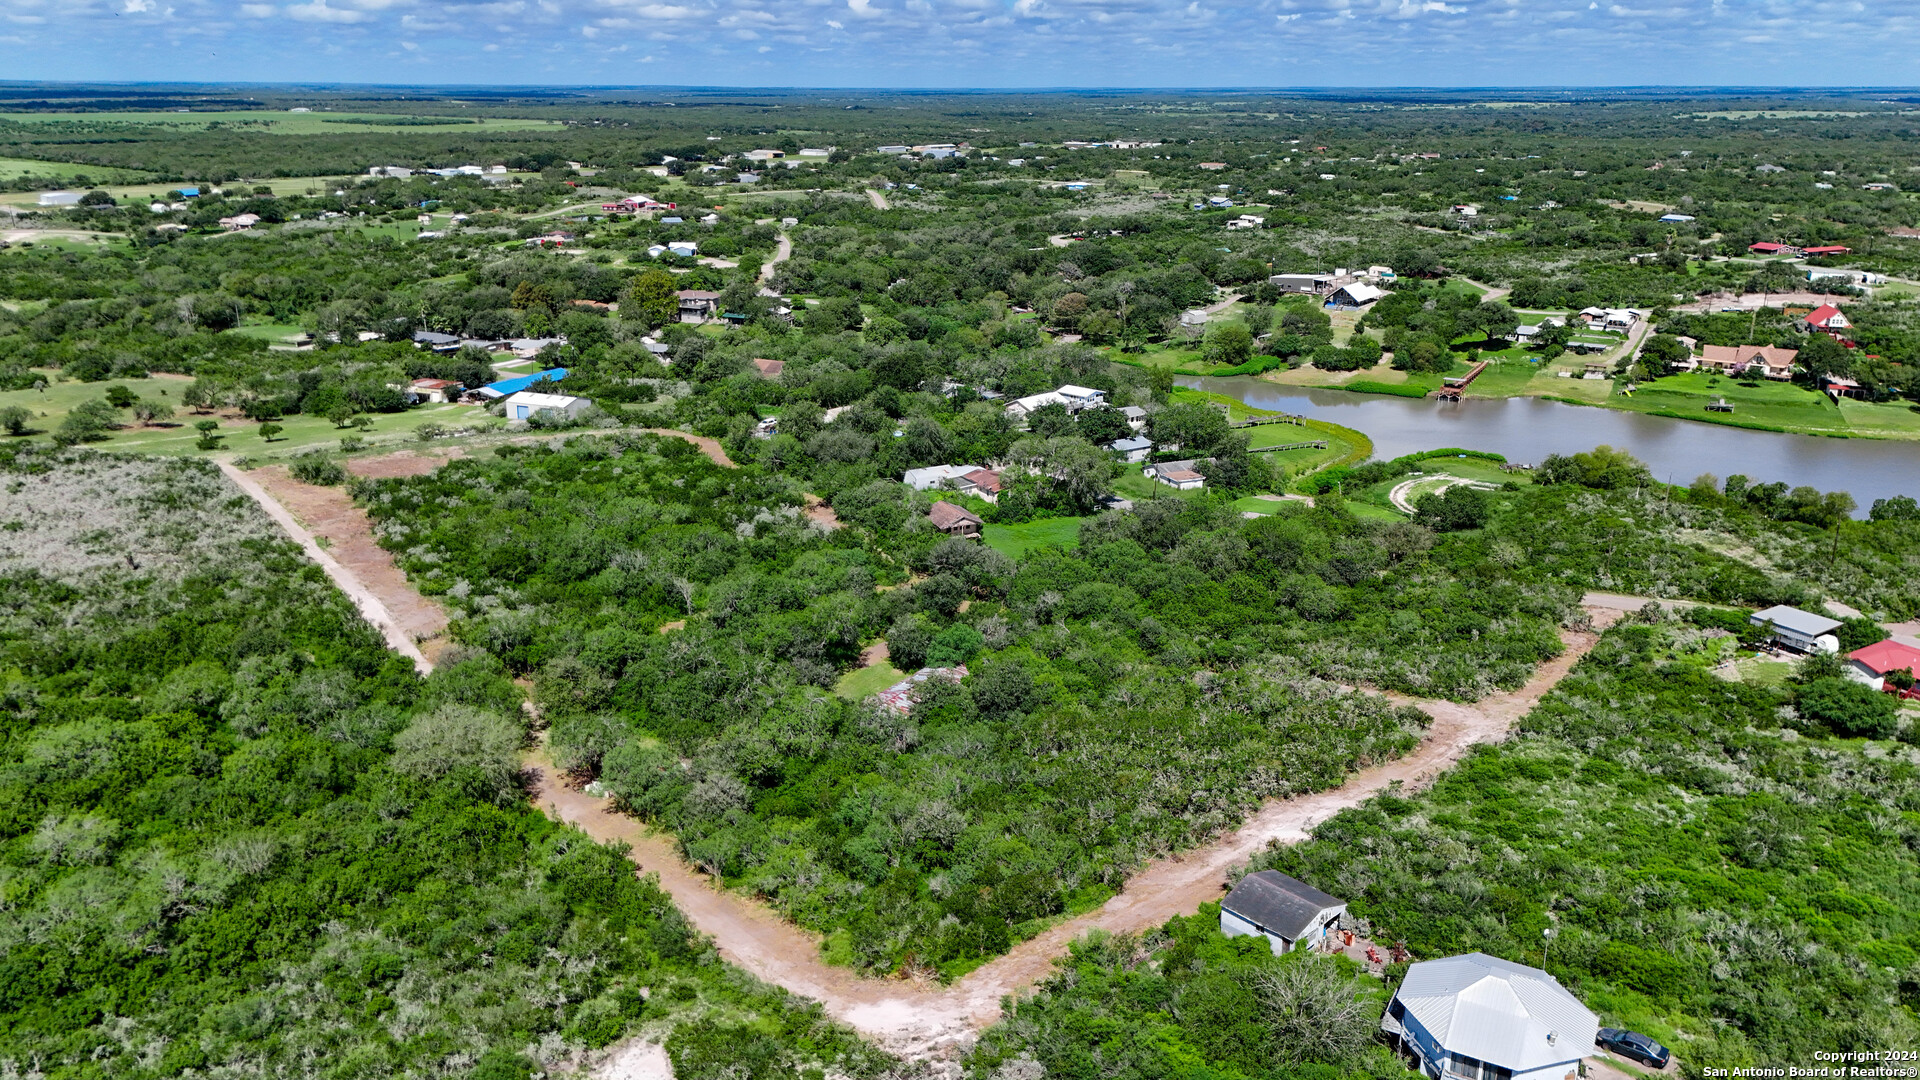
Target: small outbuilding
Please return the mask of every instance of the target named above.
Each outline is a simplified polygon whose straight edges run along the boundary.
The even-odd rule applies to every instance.
[[[578,418],[592,403],[586,398],[532,392],[528,391],[516,394],[505,401],[506,417],[510,420],[527,421],[549,411],[567,419]]]
[[[1178,490],[1196,490],[1204,487],[1205,477],[1197,468],[1197,461],[1191,460],[1173,461],[1146,465],[1142,475]]]
[[[1145,461],[1153,449],[1153,441],[1142,434],[1120,439],[1107,444],[1107,449],[1121,456],[1122,460],[1128,463]]]
[[[1778,605],[1754,613],[1748,618],[1751,625],[1771,629],[1773,641],[1777,644],[1804,653],[1819,651],[1837,651],[1837,641],[1830,636],[1842,625],[1841,621],[1785,605]]]
[[[981,518],[962,507],[942,500],[934,503],[928,513],[929,519],[938,530],[949,535],[977,539],[981,536],[984,523]]]
[[[1338,310],[1356,310],[1374,302],[1386,295],[1386,290],[1367,283],[1355,282],[1337,288],[1328,296],[1324,306]]]
[[[1268,939],[1276,956],[1300,949],[1314,950],[1330,948],[1337,924],[1348,908],[1346,903],[1302,881],[1276,871],[1266,870],[1246,875],[1221,903],[1221,930],[1227,937],[1261,935]]]
[[[1478,952],[1412,964],[1380,1025],[1432,1080],[1564,1080],[1578,1076],[1584,1056],[1594,1047],[1599,1028],[1595,1015],[1546,972]]]

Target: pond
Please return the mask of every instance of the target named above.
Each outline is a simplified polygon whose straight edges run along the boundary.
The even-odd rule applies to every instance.
[[[1790,485],[1851,492],[1863,514],[1875,499],[1903,493],[1920,499],[1920,442],[1835,438],[1763,432],[1602,408],[1577,406],[1534,398],[1468,399],[1455,403],[1285,386],[1244,375],[1224,378],[1182,377],[1178,384],[1226,396],[1253,407],[1302,415],[1362,431],[1373,440],[1380,460],[1447,446],[1499,453],[1512,462],[1536,464],[1550,454],[1568,454],[1604,444],[1627,450],[1648,464],[1657,479],[1684,485],[1701,473],[1743,474],[1757,482],[1784,481]]]

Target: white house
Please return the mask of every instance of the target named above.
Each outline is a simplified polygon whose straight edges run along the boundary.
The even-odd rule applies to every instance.
[[[1107,391],[1067,384],[1050,391],[1019,398],[1008,404],[1005,411],[1016,420],[1023,420],[1035,410],[1047,404],[1062,404],[1070,412],[1077,412],[1082,409],[1104,403]]]
[[[1329,295],[1324,306],[1340,310],[1356,310],[1374,302],[1386,295],[1386,291],[1371,284],[1357,282],[1341,286]]]
[[[1750,624],[1762,628],[1771,627],[1774,641],[1788,648],[1807,653],[1818,650],[1838,652],[1838,642],[1831,636],[1833,631],[1842,625],[1840,621],[1785,605],[1779,605],[1752,613],[1749,617]]]
[[[1151,464],[1144,467],[1143,476],[1179,490],[1191,490],[1203,488],[1205,479],[1203,474],[1196,469],[1196,460],[1185,460]]]
[[[1268,938],[1273,954],[1280,955],[1301,947],[1310,950],[1327,948],[1341,916],[1347,911],[1346,903],[1301,881],[1270,869],[1246,875],[1221,903],[1221,930],[1227,937],[1258,935]]]
[[[1140,435],[1119,439],[1107,444],[1107,449],[1120,455],[1125,462],[1130,463],[1145,461],[1154,446],[1150,438]]]
[[[1599,1029],[1595,1015],[1545,971],[1477,953],[1412,964],[1380,1024],[1433,1080],[1570,1080],[1578,1075],[1583,1058],[1594,1045]]]
[[[41,193],[38,198],[38,206],[78,206],[84,193],[76,191],[56,191]]]
[[[542,413],[554,412],[570,420],[579,416],[592,404],[587,398],[522,391],[507,399],[505,403],[507,420],[529,420]]]
[[[1590,307],[1579,312],[1580,317],[1591,327],[1595,329],[1624,333],[1632,329],[1641,317],[1641,313],[1631,309]]]
[[[1131,428],[1137,432],[1144,430],[1148,419],[1147,411],[1143,407],[1137,406],[1125,406],[1119,410],[1127,420]]]
[[[957,484],[963,482],[969,474],[982,470],[981,466],[969,464],[959,465],[938,465],[906,470],[902,481],[915,490],[924,491],[942,487],[950,480]]]

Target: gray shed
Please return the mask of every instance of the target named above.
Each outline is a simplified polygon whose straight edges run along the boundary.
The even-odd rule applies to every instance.
[[[1338,921],[1346,913],[1346,903],[1310,885],[1276,871],[1268,870],[1246,875],[1221,903],[1221,931],[1229,937],[1259,934],[1268,938],[1275,955],[1291,952],[1295,947],[1326,948]]]

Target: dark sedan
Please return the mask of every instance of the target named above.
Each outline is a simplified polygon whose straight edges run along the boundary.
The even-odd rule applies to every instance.
[[[1667,1048],[1640,1033],[1611,1028],[1600,1028],[1595,1042],[1601,1048],[1627,1057],[1656,1069],[1664,1069],[1670,1060],[1670,1053]]]

